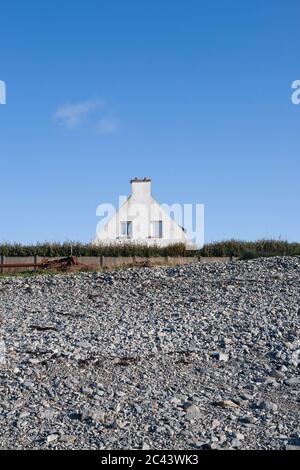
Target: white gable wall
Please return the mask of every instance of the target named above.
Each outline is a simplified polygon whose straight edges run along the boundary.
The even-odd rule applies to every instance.
[[[99,244],[108,243],[121,242],[125,241],[139,243],[144,243],[151,245],[165,246],[174,243],[185,243],[187,246],[192,244],[182,229],[155,200],[151,195],[151,184],[150,180],[134,180],[131,182],[132,190],[132,194],[121,207],[118,212],[114,215],[97,235],[95,242]],[[152,237],[151,221],[162,221],[162,238],[156,238]],[[132,221],[132,236],[129,238],[121,235],[121,222]]]

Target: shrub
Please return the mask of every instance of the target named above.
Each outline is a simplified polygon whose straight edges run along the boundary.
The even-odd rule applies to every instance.
[[[201,249],[195,250],[186,250],[184,243],[171,244],[165,247],[151,246],[137,243],[135,244],[127,242],[116,244],[98,246],[72,241],[67,241],[63,243],[55,242],[49,242],[39,243],[35,245],[22,245],[18,243],[6,243],[0,244],[0,254],[7,256],[27,256],[60,257],[68,256],[72,254],[76,256],[109,256],[113,257],[124,256],[139,256],[143,257],[162,256],[198,256],[213,257],[233,256],[243,259],[247,259],[264,256],[300,256],[300,243],[290,243],[286,241],[278,240],[265,240],[251,241],[229,240],[205,244]]]
[[[281,240],[267,240],[263,239],[261,240],[246,242],[248,241],[235,240],[221,241],[204,245],[198,252],[201,256],[233,256],[245,259],[264,256],[291,256],[300,255],[300,243],[291,243]]]
[[[124,256],[139,256],[143,257],[158,256],[185,256],[185,245],[181,243],[169,245],[165,247],[151,246],[137,243],[135,244],[126,242],[117,244],[95,246],[95,245],[69,241],[64,243],[54,242],[50,243],[46,242],[33,245],[23,245],[16,243],[11,244],[7,243],[0,245],[0,254],[7,256],[27,256],[62,257],[71,255],[78,256],[109,256],[113,257]]]

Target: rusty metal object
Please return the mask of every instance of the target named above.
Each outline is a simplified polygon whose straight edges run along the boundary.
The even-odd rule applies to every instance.
[[[69,256],[67,257],[60,258],[53,260],[45,259],[38,263],[22,263],[12,264],[8,263],[6,264],[0,264],[0,269],[23,268],[47,269],[52,270],[60,270],[64,271],[67,270],[71,270],[76,267],[82,268],[86,268],[88,267],[80,263],[79,263],[76,256]]]
[[[50,260],[46,259],[41,262],[40,264],[40,268],[43,269],[64,270],[70,269],[74,266],[78,266],[79,264],[77,258],[74,256],[71,256],[67,257],[61,258],[54,260]]]

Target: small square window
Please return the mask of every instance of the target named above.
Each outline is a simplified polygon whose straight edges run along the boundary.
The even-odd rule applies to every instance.
[[[151,237],[156,238],[162,238],[163,236],[163,225],[162,221],[155,221],[151,222]]]
[[[132,235],[132,221],[124,221],[126,222],[121,222],[121,234],[122,236],[131,237]]]

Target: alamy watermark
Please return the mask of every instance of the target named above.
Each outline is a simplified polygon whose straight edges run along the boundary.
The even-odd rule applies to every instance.
[[[294,80],[291,87],[294,91],[291,96],[291,100],[294,105],[299,105],[300,103],[300,80]]]
[[[194,248],[203,246],[204,242],[204,204],[179,203],[167,204],[149,203],[151,204],[138,203],[130,201],[127,196],[119,196],[119,207],[116,209],[114,205],[109,203],[102,203],[97,207],[96,214],[101,219],[97,225],[96,232],[98,242],[107,242],[131,240],[145,242],[146,240],[159,244],[163,241],[166,243],[171,242],[185,242],[192,244]]]
[[[6,83],[2,80],[0,80],[0,105],[5,105],[6,103]]]

